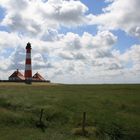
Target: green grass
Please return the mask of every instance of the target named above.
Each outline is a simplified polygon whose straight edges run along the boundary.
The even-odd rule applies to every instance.
[[[23,83],[0,83],[0,140],[66,140],[117,140],[121,139],[126,140],[140,140],[140,85],[65,85],[40,83],[35,83],[32,85],[26,85]],[[75,135],[73,131],[81,128],[82,116],[83,111],[87,113],[87,117],[86,122],[87,128],[95,128],[96,132],[91,133],[86,136]],[[36,127],[36,123],[39,119],[40,111],[43,107],[44,110],[43,121],[47,127],[44,132],[39,128]]]

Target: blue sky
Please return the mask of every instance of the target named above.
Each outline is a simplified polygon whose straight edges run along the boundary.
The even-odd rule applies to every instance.
[[[103,0],[91,0],[93,1],[89,0],[90,1],[86,0],[81,0],[81,2],[83,2],[89,9],[89,13],[92,13],[96,15],[100,14],[104,11],[101,10],[104,8],[109,4],[107,3]]]
[[[0,9],[0,20],[4,18],[5,12],[4,14],[4,10],[1,6]]]
[[[102,79],[100,77],[104,78],[106,83],[123,83],[140,82],[140,62],[139,64],[140,56],[139,52],[140,50],[140,14],[137,12],[140,4],[139,0],[124,0],[123,2],[120,0],[115,0],[111,2],[108,2],[104,0],[50,0],[46,1],[40,0],[23,0],[15,1],[5,0],[4,2],[0,1],[0,54],[1,56],[0,79],[7,79],[9,75],[13,72],[15,67],[22,66],[20,71],[24,71],[24,64],[25,52],[23,52],[27,42],[31,42],[33,50],[32,55],[32,63],[34,70],[32,71],[39,71],[47,78],[51,79],[55,82],[70,83],[101,83]],[[123,73],[126,80],[122,81],[122,73]],[[7,74],[3,74],[6,70]]]

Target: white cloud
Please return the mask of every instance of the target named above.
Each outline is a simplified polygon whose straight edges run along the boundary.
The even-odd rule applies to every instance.
[[[20,37],[18,36],[16,35],[18,34],[13,33],[9,33],[4,31],[0,31],[0,50],[3,50],[5,48],[11,47],[9,48],[13,47],[14,49],[20,41]]]
[[[82,36],[72,33],[68,33],[64,36],[63,34],[58,40],[52,41],[42,41],[38,39],[33,39],[29,37],[25,38],[16,34],[16,33],[12,34],[12,41],[11,38],[11,33],[4,34],[7,39],[6,44],[0,41],[1,45],[1,48],[8,49],[13,43],[16,47],[10,55],[6,59],[1,51],[0,69],[4,76],[2,74],[0,78],[7,78],[7,75],[4,74],[6,71],[9,75],[15,69],[19,68],[23,71],[24,70],[25,52],[25,46],[28,40],[30,40],[32,44],[32,57],[33,73],[38,71],[42,73],[46,78],[50,79],[55,82],[78,83],[82,83],[107,82],[121,82],[125,79],[125,82],[136,82],[140,81],[135,77],[140,75],[140,62],[139,57],[140,51],[139,53],[140,46],[136,44],[122,54],[117,49],[116,51],[113,47],[117,40],[117,37],[108,31],[98,32],[95,36],[85,32]],[[77,48],[77,44],[76,43],[78,39],[79,48]],[[0,39],[3,35],[3,32],[0,33]],[[122,74],[126,78],[122,79]],[[18,40],[16,43],[13,41]]]
[[[140,45],[134,45],[124,53],[121,57],[121,59],[129,64],[131,64],[135,73],[140,73],[139,70],[140,72]]]
[[[111,2],[107,7],[103,9],[104,13],[101,14],[96,16],[92,15],[89,15],[89,19],[92,19],[91,24],[97,24],[100,29],[106,29],[115,30],[119,29],[123,30],[127,33],[133,36],[140,38],[140,14],[139,9],[140,1],[138,0],[113,0],[109,1],[107,0],[107,2]]]
[[[118,81],[123,79],[117,77],[121,77],[122,73],[125,75],[124,73],[127,72],[126,78],[129,79],[129,75],[135,75],[139,69],[139,51],[140,45],[134,45],[128,50],[122,54],[117,49],[116,51],[113,47],[117,40],[117,37],[108,31],[103,31],[99,32],[94,36],[86,32],[81,36],[77,34],[71,33],[67,33],[66,35],[62,35],[58,40],[50,41],[42,41],[38,39],[35,39],[27,37],[25,38],[16,34],[16,33],[12,34],[13,39],[11,40],[11,33],[4,34],[7,39],[7,46],[4,42],[1,47],[6,49],[10,47],[10,43],[16,45],[16,49],[14,49],[12,53],[5,59],[1,54],[2,61],[0,63],[1,71],[7,71],[9,75],[9,73],[18,68],[24,71],[25,51],[25,46],[28,40],[30,40],[32,44],[32,62],[34,73],[37,71],[41,72],[45,77],[50,79],[56,82],[68,82],[66,83],[78,82],[82,83],[87,82],[101,82],[101,78],[105,78],[109,82],[113,77],[112,81]],[[133,64],[129,67],[127,69],[126,65],[129,63]],[[19,40],[15,44],[12,41]],[[0,37],[4,36],[1,32]],[[0,42],[2,45],[1,41]],[[77,44],[78,41],[78,46]]]
[[[100,30],[115,30],[119,29],[123,30],[127,33],[136,37],[140,38],[140,14],[139,9],[140,1],[138,0],[107,0],[105,1],[109,3],[108,6],[103,9],[103,13],[96,16],[90,13],[88,14],[89,10],[88,7],[78,0],[50,0],[46,1],[40,0],[11,0],[3,0],[5,1],[0,1],[0,6],[4,8],[6,10],[6,14],[4,18],[1,23],[1,25],[7,26],[13,31],[24,34],[34,36],[40,36],[42,35],[44,39],[45,34],[48,35],[48,30],[50,30],[52,34],[55,33],[52,29],[57,29],[61,27],[61,26],[70,27],[82,25],[95,24],[99,27]]]
[[[45,1],[37,0],[30,0],[32,1],[26,0],[19,0],[17,3],[17,0],[7,0],[5,1],[0,1],[0,6],[1,6],[6,10],[6,14],[4,18],[1,23],[1,25],[6,26],[12,31],[20,33],[27,35],[36,36],[34,35],[39,35],[48,31],[49,28],[52,32],[53,28],[57,29],[61,26],[71,27],[73,26],[77,26],[85,24],[87,20],[87,16],[86,11],[87,13],[88,9],[82,2],[73,0],[68,1],[66,0],[56,0],[58,1],[52,0]]]

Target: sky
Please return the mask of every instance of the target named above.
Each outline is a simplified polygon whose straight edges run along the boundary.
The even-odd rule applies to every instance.
[[[18,68],[24,75],[25,63],[25,48],[27,43],[30,42],[32,46],[32,62],[33,74],[38,72],[47,79],[57,83],[80,84],[121,83],[140,83],[140,11],[139,13],[140,0],[0,0],[0,79],[7,79]]]

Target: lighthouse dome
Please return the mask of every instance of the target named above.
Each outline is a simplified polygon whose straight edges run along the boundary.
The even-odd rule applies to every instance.
[[[26,48],[27,49],[31,49],[31,44],[32,43],[28,42]]]

